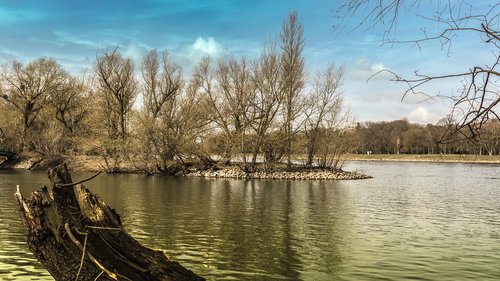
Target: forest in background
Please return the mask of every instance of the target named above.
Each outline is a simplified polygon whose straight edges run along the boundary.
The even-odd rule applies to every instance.
[[[479,138],[475,140],[463,138],[460,134],[449,135],[449,130],[455,130],[456,126],[456,122],[448,117],[444,117],[435,124],[426,124],[426,125],[411,123],[406,120],[398,120],[387,122],[369,122],[359,123],[351,127],[351,134],[353,138],[353,146],[349,153],[366,153],[370,151],[375,154],[456,154],[479,155],[499,155],[500,151],[500,122],[495,120],[485,123],[479,131]]]
[[[85,155],[101,157],[105,170],[113,173],[122,162],[132,163],[137,169],[152,173],[158,172],[168,174],[176,173],[179,165],[186,165],[195,161],[208,169],[217,161],[224,164],[237,160],[244,171],[254,171],[258,163],[274,164],[285,163],[289,169],[294,159],[302,159],[305,166],[316,165],[320,167],[339,168],[339,156],[345,153],[420,153],[499,154],[500,125],[497,120],[482,125],[480,138],[474,141],[448,138],[445,143],[440,143],[441,137],[451,128],[457,127],[453,119],[445,117],[435,125],[412,124],[405,121],[355,123],[352,115],[342,101],[342,83],[344,68],[333,63],[325,70],[309,75],[303,53],[305,42],[302,25],[293,11],[284,23],[277,39],[264,44],[257,58],[226,58],[216,61],[208,57],[201,59],[189,76],[184,75],[182,68],[171,60],[167,51],[151,50],[137,66],[131,58],[121,55],[118,48],[99,51],[91,72],[81,76],[72,75],[53,58],[38,58],[26,64],[14,61],[3,66],[0,75],[0,149],[20,153],[35,153],[46,156],[63,155]]]

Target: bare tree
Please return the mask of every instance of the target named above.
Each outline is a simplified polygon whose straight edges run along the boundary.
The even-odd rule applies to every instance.
[[[255,61],[253,65],[252,78],[255,89],[254,96],[250,99],[253,115],[253,119],[250,123],[251,128],[255,137],[252,143],[252,151],[251,168],[254,169],[257,161],[257,156],[266,140],[269,136],[272,130],[280,130],[276,123],[277,116],[283,104],[284,97],[282,83],[282,69],[280,66],[280,59],[279,55],[276,51],[276,47],[273,42],[268,45],[263,47],[259,59]],[[274,146],[279,145],[279,142],[275,142]]]
[[[164,173],[172,173],[168,168],[177,153],[177,135],[173,127],[176,121],[177,104],[183,89],[182,68],[176,64],[171,62],[166,51],[159,53],[155,50],[152,50],[144,57],[141,68],[142,80],[142,86],[144,97],[144,105],[143,110],[139,116],[139,124],[135,129],[138,153],[137,158],[142,160],[139,165],[141,169],[145,170],[149,173],[159,170]]]
[[[28,146],[28,134],[33,127],[38,115],[42,109],[48,102],[50,96],[58,92],[68,77],[68,73],[53,59],[41,58],[31,62],[25,66],[19,62],[15,61],[10,64],[3,67],[1,75],[2,81],[1,93],[0,97],[16,109],[20,115],[21,119],[23,146]]]
[[[395,81],[407,84],[407,88],[403,96],[409,93],[416,94],[426,94],[421,91],[422,86],[438,80],[462,79],[462,84],[456,94],[445,96],[453,101],[452,115],[458,122],[443,136],[441,141],[448,142],[454,140],[457,135],[462,137],[458,139],[478,140],[482,126],[490,120],[500,120],[498,112],[500,100],[499,82],[500,74],[498,67],[500,60],[500,32],[498,28],[500,23],[500,3],[492,1],[490,5],[478,1],[472,4],[462,1],[438,1],[432,14],[421,13],[420,5],[426,5],[419,0],[393,0],[381,1],[359,0],[346,0],[340,7],[338,11],[340,18],[345,20],[364,11],[369,11],[364,14],[359,25],[365,24],[372,27],[378,24],[382,24],[386,27],[383,38],[385,43],[408,43],[420,48],[423,42],[436,40],[444,48],[450,50],[454,38],[460,33],[470,33],[477,34],[481,41],[488,46],[492,56],[490,64],[486,65],[472,65],[466,70],[435,75],[425,74],[415,71],[415,78],[404,78],[392,72]],[[401,41],[395,39],[397,23],[403,8],[416,11],[416,17],[435,24],[439,27],[434,33],[423,28],[423,36],[419,38]]]
[[[226,149],[225,155],[223,155],[225,162],[230,161],[231,157],[237,154],[241,154],[243,161],[246,162],[246,158],[244,149],[246,140],[246,133],[249,126],[250,106],[250,99],[253,94],[253,88],[249,66],[246,60],[242,58],[241,60],[230,59],[227,61],[220,61],[215,68],[213,66],[209,58],[204,58],[198,65],[193,75],[191,86],[197,88],[197,91],[203,94],[208,108],[208,116],[216,125],[218,131],[224,136]]]
[[[0,98],[0,150],[12,151],[13,152],[18,150],[19,146],[19,137],[22,133],[18,121],[18,117],[19,113],[8,103],[4,100]]]
[[[182,71],[180,66],[170,61],[166,51],[162,52],[159,54],[157,50],[151,50],[143,60],[141,70],[143,81],[143,87],[145,107],[155,120],[161,112],[168,100],[171,99],[181,91],[183,81],[182,80]]]
[[[307,158],[306,165],[311,166],[316,155],[323,141],[321,138],[324,134],[324,130],[339,130],[339,124],[343,121],[342,110],[342,97],[340,89],[344,72],[343,67],[336,68],[332,63],[323,73],[318,72],[313,81],[313,92],[309,94],[307,101],[308,106],[305,111],[306,119],[304,123],[304,131],[307,141]]]
[[[97,58],[95,69],[96,76],[99,84],[98,91],[102,98],[104,114],[108,116],[107,120],[108,133],[110,137],[125,139],[127,135],[127,127],[128,115],[131,111],[134,100],[137,94],[137,82],[134,76],[134,64],[131,58],[125,58],[117,52],[116,48],[112,51],[103,50],[101,56]]]
[[[298,20],[297,13],[294,11],[289,14],[288,21],[283,23],[282,29],[280,35],[281,42],[280,46],[282,51],[281,58],[281,62],[283,74],[283,83],[282,85],[285,98],[284,101],[284,118],[286,141],[287,166],[289,169],[291,165],[292,143],[292,137],[294,133],[294,123],[300,111],[299,108],[298,98],[305,84],[305,78],[304,59],[302,55],[305,43],[303,32],[303,24]]]
[[[220,125],[228,127],[222,130],[229,133],[227,136],[230,144],[236,153],[240,153],[244,163],[246,164],[247,160],[245,148],[248,141],[246,137],[250,123],[253,119],[253,113],[250,102],[254,95],[254,91],[250,69],[248,62],[243,58],[238,60],[232,58],[226,61],[220,61],[216,70],[217,88],[219,97],[217,98],[220,114],[214,115],[226,119],[224,120],[216,119],[216,122]],[[213,107],[217,103],[211,98],[209,98]]]
[[[209,155],[202,149],[202,142],[207,132],[210,120],[207,116],[207,107],[203,105],[203,96],[193,88],[188,86],[185,90],[171,97],[165,104],[161,115],[152,123],[145,122],[144,119],[140,120],[139,127],[135,130],[137,135],[139,158],[141,159],[140,168],[150,173],[156,170],[165,174],[174,174],[180,171],[182,165],[188,162],[193,156],[198,159],[207,163],[211,162]],[[153,121],[149,118],[149,122]]]
[[[204,141],[209,134],[213,132],[212,123],[211,119],[207,118],[209,105],[206,98],[193,84],[186,88],[184,95],[178,98],[173,106],[174,110],[173,118],[174,122],[172,127],[177,137],[177,147],[178,154],[176,155],[181,162],[184,163],[184,159],[188,159],[194,156],[203,166],[203,168],[209,168],[213,166],[214,162],[204,146]]]
[[[88,115],[90,109],[86,103],[88,98],[88,90],[84,80],[81,80],[73,77],[69,77],[63,84],[60,89],[51,94],[49,100],[51,106],[54,110],[56,120],[60,122],[69,135],[71,137],[75,135],[81,124],[85,116]]]
[[[492,120],[484,124],[481,130],[480,135],[480,139],[479,141],[482,147],[488,155],[498,155],[500,151],[500,121],[496,120]]]

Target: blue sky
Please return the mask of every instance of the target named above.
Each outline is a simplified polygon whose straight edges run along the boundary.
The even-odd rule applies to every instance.
[[[367,82],[367,78],[380,69],[389,69],[403,75],[409,76],[416,70],[433,74],[439,74],[465,70],[474,65],[488,64],[491,59],[491,52],[475,34],[461,34],[454,40],[450,54],[436,42],[430,42],[423,45],[421,50],[410,45],[382,45],[382,29],[361,27],[353,30],[360,17],[344,22],[345,29],[341,32],[333,28],[341,23],[335,13],[340,1],[256,0],[252,1],[232,0],[202,1],[186,0],[106,1],[82,0],[68,1],[14,1],[0,0],[0,63],[4,64],[14,59],[26,62],[42,56],[53,57],[72,73],[77,74],[90,69],[99,49],[120,46],[120,52],[138,61],[150,49],[168,50],[175,61],[183,66],[184,72],[188,73],[194,64],[205,55],[216,57],[236,56],[257,57],[263,43],[278,35],[282,24],[291,10],[295,10],[304,26],[306,45],[304,55],[311,75],[333,62],[337,65],[345,65],[346,73],[343,88],[345,103],[357,117],[358,121],[377,121],[407,118],[413,122],[434,123],[449,112],[449,101],[440,99],[428,100],[423,96],[409,96],[401,101],[403,86],[389,81],[387,76],[381,75]],[[416,19],[414,10],[404,9],[395,33],[399,40],[421,37],[422,22]],[[430,95],[451,93],[459,88],[457,81],[450,81],[423,88]],[[497,1],[480,0],[479,11]],[[422,5],[420,12],[430,12],[434,7],[430,5]],[[440,26],[431,25],[429,30]]]

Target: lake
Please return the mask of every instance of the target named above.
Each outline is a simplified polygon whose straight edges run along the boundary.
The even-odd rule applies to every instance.
[[[496,280],[500,280],[500,165],[385,162],[349,162],[344,169],[363,172],[376,178],[365,180],[349,181],[209,180],[197,178],[171,178],[159,176],[131,175],[101,175],[85,185],[121,214],[125,229],[143,244],[156,249],[162,249],[183,265],[210,280]],[[13,194],[18,183],[24,196],[48,183],[44,172],[11,172],[1,171],[0,179],[0,280],[53,280],[29,251]],[[86,177],[89,173],[73,173],[74,181]]]

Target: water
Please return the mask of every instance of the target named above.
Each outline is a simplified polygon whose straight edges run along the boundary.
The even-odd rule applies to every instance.
[[[374,162],[352,162],[345,167],[374,175],[374,179],[358,181],[273,181],[207,180],[195,178],[148,177],[141,175],[102,175],[88,183],[89,187],[120,213],[126,229],[142,243],[152,248],[165,250],[172,257],[185,266],[210,280],[496,280],[500,280],[500,166],[490,165]],[[25,195],[48,182],[43,172],[0,172],[0,280],[53,280],[27,249],[25,234],[18,216],[13,195],[16,184],[20,184]],[[77,173],[72,177],[79,180],[89,174]]]

